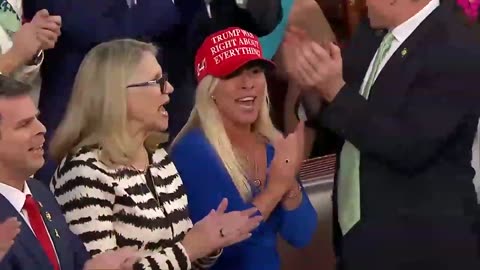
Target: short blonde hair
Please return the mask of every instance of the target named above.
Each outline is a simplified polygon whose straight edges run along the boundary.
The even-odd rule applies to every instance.
[[[101,149],[101,159],[108,164],[118,164],[127,165],[139,147],[131,144],[132,138],[127,129],[127,94],[126,87],[130,78],[140,62],[145,52],[157,55],[157,48],[151,44],[129,39],[122,39],[103,43],[93,48],[86,56],[82,62],[74,82],[72,94],[65,116],[53,138],[50,149],[53,158],[60,161],[70,153],[76,151],[80,148],[87,145],[98,145]]]
[[[220,113],[215,103],[211,97],[218,88],[219,79],[208,75],[199,83],[196,93],[195,105],[187,122],[175,139],[172,144],[173,145],[177,142],[187,133],[194,128],[201,128],[209,142],[215,150],[230,176],[234,184],[244,200],[251,199],[251,189],[247,178],[242,166],[243,160],[236,154],[231,142],[227,135]],[[265,97],[260,110],[259,116],[253,126],[254,131],[271,141],[281,134],[275,128],[272,122],[269,113],[270,113],[268,93],[265,87]]]

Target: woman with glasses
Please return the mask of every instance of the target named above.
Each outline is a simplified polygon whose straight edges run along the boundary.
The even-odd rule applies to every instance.
[[[158,147],[159,134],[168,128],[168,114],[164,108],[173,90],[155,57],[156,49],[152,45],[132,40],[117,40],[98,45],[88,53],[81,65],[74,84],[73,94],[65,116],[52,141],[51,149],[52,155],[60,163],[51,182],[51,187],[73,232],[79,235],[92,255],[125,246],[138,248],[141,259],[133,269],[201,269],[210,267],[221,253],[223,247],[246,239],[257,225],[260,217],[252,217],[257,209],[224,213],[228,202],[224,200],[193,226],[189,217],[187,197],[176,169],[164,149]]]

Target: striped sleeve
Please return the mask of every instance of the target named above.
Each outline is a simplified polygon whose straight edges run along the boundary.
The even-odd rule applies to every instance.
[[[223,251],[223,249],[221,249],[211,255],[197,260],[198,261],[193,262],[193,266],[192,269],[199,269],[197,270],[204,269],[208,269],[213,266],[216,262],[218,258],[219,258]]]
[[[117,233],[114,228],[114,224],[115,218],[113,210],[115,199],[114,180],[100,168],[87,160],[71,160],[66,164],[60,164],[61,171],[57,171],[51,183],[51,188],[63,212],[72,232],[78,235],[92,256],[97,255],[106,251],[118,248],[117,237]],[[161,269],[184,270],[192,269],[191,263],[184,248],[179,242],[172,246],[163,248],[155,251],[143,251],[143,255],[140,261],[134,265],[134,270],[147,269]]]

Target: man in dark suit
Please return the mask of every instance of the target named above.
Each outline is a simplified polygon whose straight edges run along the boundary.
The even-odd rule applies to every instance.
[[[9,224],[16,230],[17,221],[21,221],[20,232],[15,231],[0,239],[8,243],[0,243],[0,254],[3,258],[0,262],[0,270],[29,270],[33,269],[50,270],[66,269],[70,270],[95,269],[131,269],[136,259],[135,251],[126,249],[105,253],[91,259],[83,244],[76,235],[71,232],[53,195],[41,182],[28,178],[44,164],[43,148],[45,128],[37,118],[38,111],[29,95],[30,86],[0,75],[0,223]],[[13,246],[11,242],[12,233],[17,233]]]
[[[473,228],[475,211],[477,207],[473,181],[474,172],[470,165],[472,144],[478,119],[479,98],[478,77],[480,70],[478,50],[468,43],[467,30],[436,0],[367,0],[369,22],[361,25],[342,57],[339,48],[333,44],[323,47],[306,39],[298,41],[298,35],[290,33],[288,40],[299,47],[292,49],[290,73],[300,84],[321,96],[325,104],[312,124],[329,128],[345,141],[339,150],[334,195],[336,240],[340,268],[350,270],[411,270],[420,269],[453,270],[457,269],[468,270],[480,269]]]

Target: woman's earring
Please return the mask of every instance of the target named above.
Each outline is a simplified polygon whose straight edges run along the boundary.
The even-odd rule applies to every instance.
[[[214,95],[212,95],[210,96],[213,101],[217,101],[216,100]]]

